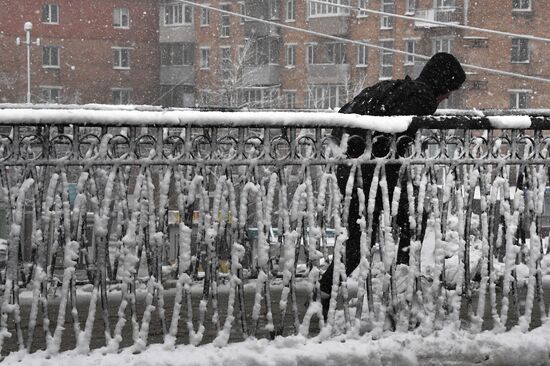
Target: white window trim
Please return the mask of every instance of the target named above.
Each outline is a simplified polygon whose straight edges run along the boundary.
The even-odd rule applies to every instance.
[[[111,47],[112,51],[114,52],[117,50],[127,50],[129,51],[128,58],[128,65],[130,66],[115,66],[113,62],[113,69],[120,70],[130,70],[131,68],[131,58],[130,51],[134,49],[131,47]]]
[[[511,60],[511,63],[514,64],[529,64],[531,61],[531,54],[530,45],[528,41],[527,43],[527,59],[522,61],[517,61]],[[514,39],[513,37],[512,41]],[[513,55],[509,55],[511,56]],[[509,57],[511,58],[513,57]]]
[[[525,12],[532,12],[533,10],[532,4],[532,0],[529,0],[529,7],[527,8],[512,8],[512,11],[515,12],[520,12],[518,13]]]
[[[211,23],[210,22],[210,9],[202,8],[201,9],[199,16],[200,17],[199,22],[200,27],[209,27]],[[208,23],[203,24],[202,21],[202,17],[203,11],[206,11],[208,14]],[[210,6],[211,6],[211,4],[208,3],[206,4],[203,5]]]
[[[285,5],[284,9],[285,13],[284,17],[285,19],[284,21],[288,23],[291,23],[296,22],[296,1],[294,0],[283,0],[285,1]],[[288,18],[288,5],[289,1],[292,1],[293,5],[293,18]]]
[[[366,12],[364,12],[358,9],[356,17],[359,18],[366,18],[370,15]],[[361,8],[361,6],[359,2],[359,0],[357,0],[357,7],[360,8]],[[367,6],[368,4],[368,0],[367,1]],[[356,0],[352,0],[354,1]],[[368,6],[367,7],[368,9]]]
[[[219,28],[219,38],[230,38],[231,34],[231,18],[229,14],[224,13],[220,13]],[[223,16],[227,16],[229,20],[229,24],[225,26],[228,28],[229,28],[229,35],[222,35],[222,18]],[[227,6],[229,7],[232,5],[231,4],[227,2],[226,2],[219,3],[219,5],[220,10],[223,6]]]
[[[118,25],[113,24],[113,28],[118,29],[130,29],[130,9],[128,8],[114,8],[113,11],[125,9],[127,10],[128,24],[127,26]],[[118,18],[119,23],[123,23],[121,21],[121,15],[119,12],[119,20]]]
[[[307,19],[314,18],[322,18],[340,16],[349,16],[350,12],[349,8],[335,7],[336,8],[336,12],[332,13],[317,14],[312,15],[310,6],[311,2],[307,0],[306,5],[306,7],[305,12],[306,10]],[[338,5],[340,5],[342,0],[338,0]]]
[[[59,22],[60,16],[60,10],[59,12],[60,7],[59,4],[43,4],[48,6],[48,11],[50,16],[51,14],[51,7],[53,6],[57,7],[57,21],[54,22],[50,21],[45,21],[47,22],[42,21],[43,24],[55,25],[59,25],[61,23]],[[51,17],[52,16],[48,17],[50,19]]]
[[[168,27],[189,26],[194,24],[194,20],[193,9],[190,5],[185,4],[181,4],[182,6],[182,23],[175,23],[167,24],[166,21],[166,8],[169,6],[174,6],[181,5],[178,3],[168,3],[163,5],[163,18],[162,20],[163,26]],[[186,6],[188,6],[192,8],[191,22],[187,23],[186,21],[185,23],[185,10]]]
[[[211,47],[207,46],[202,46],[204,47],[199,47],[199,69],[202,70],[209,70],[210,68],[210,57],[208,57],[207,64],[208,62],[208,66],[207,67],[203,67],[202,64],[202,50],[208,50],[209,52],[209,56],[210,56],[211,52]]]
[[[113,97],[113,93],[116,91],[125,91],[129,93],[128,98],[128,104],[132,103],[131,102],[131,97],[133,90],[133,88],[116,87],[112,87],[114,88],[111,88],[111,100]],[[121,105],[123,105],[122,103]]]
[[[290,69],[292,69],[296,67],[296,52],[298,44],[296,43],[286,43],[284,44],[285,52],[285,68]],[[288,64],[288,50],[290,46],[293,46],[294,48],[294,53],[293,58],[294,64]]]
[[[415,42],[414,49],[414,54],[413,58],[415,59],[412,63],[407,60],[407,59],[409,55],[408,54],[404,54],[405,58],[404,65],[406,66],[410,66],[415,64],[417,55],[416,50],[417,52],[417,44],[420,39],[421,38],[414,37],[416,38],[404,38],[403,40],[405,44],[405,46],[408,41],[411,41]],[[406,48],[405,47],[405,52],[408,52]]]
[[[360,68],[364,68],[368,67],[368,54],[369,54],[367,45],[357,45],[357,60],[356,67]],[[360,47],[364,47],[367,49],[366,62],[367,63],[359,63],[359,53]],[[362,42],[364,42],[368,43],[368,41],[366,40],[362,40]]]
[[[380,49],[379,58],[380,56],[380,65],[379,76],[379,80],[388,80],[392,79],[393,76],[382,76],[382,69],[383,63],[382,65],[383,56],[382,52],[386,52],[384,51],[386,50]],[[391,38],[387,38],[389,39],[381,39],[380,38],[379,43],[381,47],[383,42],[393,42],[393,47],[391,48],[395,48],[395,39]],[[392,62],[392,71],[395,71],[395,52],[393,51],[386,51],[388,52],[392,52],[393,56]]]
[[[61,56],[60,51],[62,47],[60,46],[50,45],[46,45],[48,46],[44,46],[44,48],[57,48],[57,65],[44,65],[42,62],[42,68],[47,69],[60,69],[61,63]]]
[[[520,94],[526,94],[530,95],[534,92],[533,91],[532,89],[508,89],[508,93],[509,95],[514,94],[516,94],[516,96]]]
[[[42,92],[46,90],[57,90],[61,93],[59,93],[59,98],[63,97],[62,96],[61,94],[63,90],[63,86],[53,85],[39,85],[39,88],[41,91]],[[56,103],[54,102],[48,101],[48,103]],[[58,101],[59,104],[62,101]]]
[[[403,14],[408,15],[414,15],[416,11],[416,7],[418,4],[417,5],[416,0],[414,0],[415,2],[415,9],[413,11],[409,11],[408,8],[408,3],[405,4],[405,13]],[[408,1],[410,0],[406,0]]]

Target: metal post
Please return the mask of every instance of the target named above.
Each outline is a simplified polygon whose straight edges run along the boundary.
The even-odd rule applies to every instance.
[[[26,99],[27,103],[31,104],[31,46],[33,45],[40,46],[40,40],[38,37],[35,42],[32,42],[31,37],[31,31],[33,26],[31,22],[25,22],[24,27],[26,34],[26,38],[23,43],[27,48],[27,95]],[[18,36],[16,39],[16,44],[19,45],[21,44],[21,40]]]

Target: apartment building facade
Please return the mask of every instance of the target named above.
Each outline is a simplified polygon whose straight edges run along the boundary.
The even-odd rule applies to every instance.
[[[0,14],[0,102],[18,103],[26,101],[27,87],[27,48],[24,43],[26,35],[24,28],[26,22],[32,22],[31,40],[40,39],[40,44],[31,45],[31,102],[36,103],[50,103],[155,104],[158,98],[159,73],[158,20],[159,3],[152,0],[96,0],[92,2],[64,0],[26,0],[18,1],[0,0],[2,7]],[[15,43],[18,36],[21,40],[20,44]]]
[[[516,34],[544,33],[549,28],[550,20],[544,15],[550,13],[550,2],[534,0],[480,1],[458,0],[333,0],[309,1],[287,0],[219,0],[197,1],[199,5],[208,5],[211,9],[168,1],[161,4],[160,30],[161,50],[164,42],[185,37],[185,46],[194,49],[194,64],[186,65],[191,72],[173,79],[166,65],[161,66],[161,79],[163,83],[164,106],[222,106],[264,108],[338,108],[364,87],[388,78],[416,77],[426,62],[420,55],[430,56],[439,51],[452,52],[463,64],[483,67],[465,67],[469,78],[464,86],[441,106],[450,108],[545,108],[550,94],[550,84],[543,81],[524,79],[504,74],[513,73],[546,79],[550,76],[550,65],[544,62],[550,55],[550,50],[545,43],[519,36],[486,33],[476,28],[488,28]],[[168,24],[172,6],[182,6],[189,22],[180,25]],[[177,89],[183,87],[187,94],[182,100]],[[345,40],[362,41],[365,45],[350,43]],[[234,14],[244,14],[252,18],[243,19]],[[264,19],[270,23],[256,22],[253,18]],[[394,13],[397,17],[375,12]],[[484,69],[494,69],[505,73],[492,72]],[[218,8],[232,13],[219,13]],[[403,54],[391,49],[410,53]]]
[[[512,34],[545,34],[550,25],[550,2],[538,0],[299,0],[196,0],[195,5],[175,0],[98,0],[93,3],[64,0],[31,0],[17,1],[0,0],[4,11],[0,13],[0,102],[24,102],[26,98],[26,46],[16,44],[16,38],[25,39],[24,22],[33,22],[32,39],[41,38],[41,46],[31,46],[31,93],[33,102],[141,104],[163,105],[169,107],[199,107],[304,108],[322,109],[339,107],[365,87],[385,79],[417,76],[426,60],[419,55],[429,56],[438,51],[452,52],[464,65],[476,65],[484,68],[465,67],[469,80],[442,106],[452,108],[545,108],[550,95],[550,84],[535,78],[550,79],[550,66],[544,61],[550,58],[549,44]],[[527,79],[491,72],[485,69],[528,75],[535,79]],[[483,32],[476,28],[489,28],[511,33],[506,35]]]

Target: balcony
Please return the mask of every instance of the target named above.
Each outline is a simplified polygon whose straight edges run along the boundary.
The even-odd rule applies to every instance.
[[[313,84],[332,84],[341,83],[350,77],[350,64],[307,64],[308,73],[307,78],[308,83]]]
[[[159,29],[159,43],[178,42],[196,42],[196,36],[195,31],[193,25],[184,25],[166,26],[161,23]]]
[[[182,65],[180,66],[161,66],[160,75],[160,79],[161,85],[195,85],[195,73],[193,65]]]
[[[276,85],[280,83],[280,65],[270,64],[265,64],[263,65],[245,66],[243,76],[243,84],[249,86],[272,85]]]
[[[444,27],[447,24],[462,24],[463,20],[463,15],[462,8],[456,7],[447,7],[443,8],[418,9],[415,13],[415,27],[424,28]],[[437,24],[431,22],[435,22],[446,23],[444,24]]]
[[[244,24],[245,34],[249,37],[255,36],[256,37],[278,37],[280,34],[280,27],[270,24],[266,24],[254,21],[246,21]]]
[[[309,17],[309,30],[335,36],[340,36],[347,35],[349,31],[349,14],[342,14],[333,16],[313,17]]]

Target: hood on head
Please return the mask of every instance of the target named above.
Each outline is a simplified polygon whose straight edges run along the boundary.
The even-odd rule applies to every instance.
[[[431,86],[436,96],[443,95],[459,88],[467,78],[464,71],[458,60],[452,54],[440,52],[434,55],[426,64],[417,79]]]

